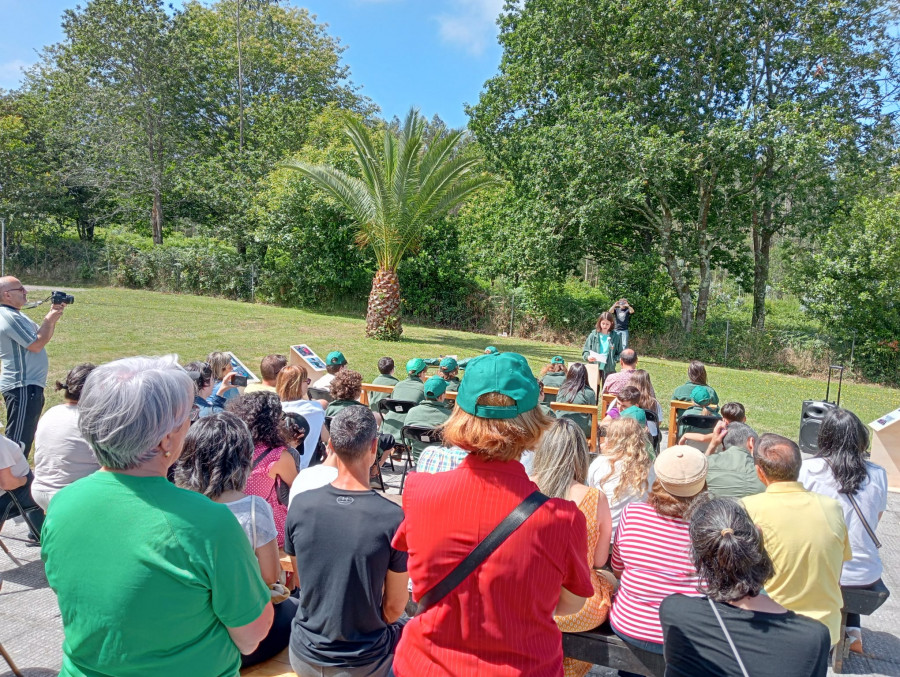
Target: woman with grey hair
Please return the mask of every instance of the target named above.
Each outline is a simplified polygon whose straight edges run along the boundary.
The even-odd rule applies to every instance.
[[[206,495],[211,499],[228,507],[238,520],[255,552],[263,579],[269,585],[283,582],[276,537],[277,533],[271,506],[262,497],[244,494],[244,490],[251,468],[251,460],[254,445],[250,432],[245,423],[233,413],[223,412],[205,417],[192,425],[186,437],[183,452],[175,468],[175,482],[177,486]],[[275,617],[269,633],[253,654],[242,657],[242,667],[251,666],[273,657],[288,645],[291,631],[291,623],[298,607],[298,599],[289,597],[275,604]]]
[[[667,676],[715,677],[747,677],[749,664],[754,675],[780,675],[784,677],[812,677],[826,674],[830,641],[829,631],[823,624],[788,610],[761,593],[764,583],[774,572],[773,563],[765,549],[762,535],[741,505],[728,498],[701,500],[694,506],[690,519],[691,557],[701,581],[698,589],[707,596],[700,598],[675,594],[662,601],[659,614],[663,630]]]
[[[42,555],[49,584],[57,595],[65,633],[62,674],[113,674],[124,677],[152,674],[235,675],[240,668],[240,653],[251,653],[269,630],[273,614],[269,591],[260,576],[257,560],[237,521],[228,509],[198,494],[175,487],[165,479],[169,468],[178,460],[189,428],[194,385],[174,356],[158,358],[136,357],[115,361],[96,368],[87,379],[79,403],[81,433],[93,449],[102,469],[62,489],[54,496],[43,529]]]
[[[586,487],[590,459],[586,438],[577,424],[569,419],[557,419],[545,433],[534,455],[531,478],[544,495],[573,501],[584,515],[587,523],[588,547],[586,554],[594,593],[585,603],[581,610],[573,614],[553,617],[562,632],[580,632],[594,629],[606,620],[611,602],[612,588],[608,580],[597,573],[597,569],[605,565],[608,557],[612,525],[607,497],[597,489]],[[593,666],[589,663],[566,657],[563,664],[565,677],[583,677]]]

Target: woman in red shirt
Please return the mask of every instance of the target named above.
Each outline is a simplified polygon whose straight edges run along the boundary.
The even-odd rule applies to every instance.
[[[396,651],[392,670],[397,677],[458,677],[468,675],[491,675],[497,677],[563,677],[562,638],[552,616],[576,613],[593,591],[585,554],[587,550],[586,520],[574,503],[558,498],[548,500],[455,589],[408,623]],[[408,478],[404,495],[405,519],[394,538],[393,547],[409,552],[408,566],[416,601],[443,580],[504,518],[537,488],[518,460],[524,450],[535,448],[550,421],[538,406],[539,386],[524,357],[513,352],[480,356],[470,361],[459,389],[454,413],[444,426],[444,445],[464,448],[469,454],[456,470],[435,474],[416,473]]]

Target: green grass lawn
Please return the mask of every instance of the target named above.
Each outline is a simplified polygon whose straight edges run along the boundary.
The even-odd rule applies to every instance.
[[[567,361],[580,359],[580,346],[553,344],[407,325],[400,343],[383,343],[364,338],[365,318],[337,316],[209,298],[107,288],[98,288],[76,293],[76,303],[67,309],[48,348],[51,383],[78,362],[100,363],[124,356],[177,353],[183,363],[204,357],[213,350],[231,350],[256,372],[262,356],[276,352],[287,354],[290,344],[307,343],[323,357],[332,349],[341,349],[347,357],[351,367],[360,371],[368,382],[377,374],[376,363],[381,356],[392,356],[400,369],[410,357],[431,357],[454,353],[461,358],[477,355],[490,343],[502,350],[525,354],[536,373],[553,356],[560,353]],[[824,398],[825,381],[768,373],[713,367],[709,369],[710,384],[718,391],[722,403],[739,400],[748,410],[748,422],[760,432],[776,432],[797,439],[802,400]],[[867,423],[900,405],[900,390],[871,385],[845,384],[841,404],[855,412]],[[642,357],[639,364],[650,372],[658,397],[667,402],[674,388],[686,381],[686,363]],[[39,323],[46,311],[44,306],[26,312]],[[48,406],[62,399],[48,387]]]

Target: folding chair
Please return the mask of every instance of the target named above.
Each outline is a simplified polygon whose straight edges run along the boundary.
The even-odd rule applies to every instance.
[[[332,395],[329,390],[321,388],[310,387],[307,392],[309,400],[316,400],[321,399],[326,401],[330,403],[334,399]]]
[[[650,436],[654,451],[658,456],[661,438],[661,434],[659,426],[659,419],[656,411],[644,409],[645,414],[648,425],[648,435],[649,433],[649,424],[654,423],[656,427],[656,434]]]
[[[383,419],[389,414],[401,414],[405,418],[406,414],[414,407],[418,405],[415,402],[396,399],[386,398],[378,401],[378,409]],[[400,446],[401,460],[404,446],[402,439],[402,427],[401,429],[401,440],[396,446]],[[392,456],[389,459],[392,472],[395,472],[395,469]]]
[[[402,427],[401,436],[407,451],[407,456],[401,480],[400,489],[400,494],[402,494],[405,482],[405,478],[410,467],[414,468],[419,458],[413,456],[413,440],[427,444],[436,444],[441,442],[441,436],[439,431],[432,427],[411,425]]]
[[[690,428],[692,432],[696,432],[704,434],[713,432],[716,425],[721,419],[715,416],[707,416],[695,414],[686,414],[681,416],[678,422],[678,432],[676,441],[680,439],[684,433],[686,428]],[[706,451],[707,444],[687,441],[688,446],[693,446],[702,451]]]

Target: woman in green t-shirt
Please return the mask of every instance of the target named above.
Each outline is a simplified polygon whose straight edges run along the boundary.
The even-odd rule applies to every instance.
[[[241,665],[241,653],[253,652],[272,624],[273,608],[251,545],[230,509],[196,493],[178,488],[167,480],[168,469],[179,459],[189,427],[195,385],[171,355],[163,358],[126,358],[97,367],[88,378],[79,402],[81,434],[93,449],[102,469],[60,490],[51,500],[42,533],[42,553],[48,582],[57,595],[65,636],[62,676],[101,674],[133,677],[162,673],[168,677],[235,677]]]
[[[557,394],[556,402],[583,405],[597,405],[597,399],[595,391],[590,387],[586,366],[580,363],[574,363],[569,368],[567,377]],[[569,418],[579,426],[588,438],[590,437],[590,425],[591,417],[587,414],[559,410],[557,414],[557,418]]]
[[[595,329],[588,335],[583,346],[582,353],[583,359],[588,362],[597,363],[600,369],[601,378],[605,380],[606,375],[615,371],[617,362],[622,351],[621,336],[613,331],[615,324],[615,318],[610,312],[602,312],[598,318]]]

